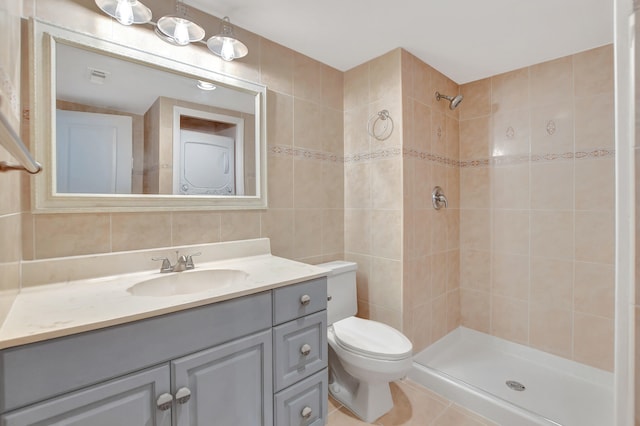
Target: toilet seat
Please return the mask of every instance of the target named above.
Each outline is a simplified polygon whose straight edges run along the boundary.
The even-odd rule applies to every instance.
[[[348,317],[333,324],[333,329],[336,343],[344,349],[368,357],[381,360],[400,360],[411,356],[412,352],[412,345],[408,338],[397,330],[385,324],[370,320],[363,319],[356,317]]]

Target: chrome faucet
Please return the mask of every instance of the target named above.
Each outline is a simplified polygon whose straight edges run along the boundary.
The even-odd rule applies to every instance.
[[[188,255],[179,255],[179,251],[176,251],[177,261],[175,265],[171,265],[171,263],[169,259],[165,257],[155,257],[151,260],[158,261],[162,261],[162,264],[160,270],[161,273],[175,272],[181,272],[187,270],[194,269],[195,267],[192,257],[201,255],[201,252],[196,253]]]

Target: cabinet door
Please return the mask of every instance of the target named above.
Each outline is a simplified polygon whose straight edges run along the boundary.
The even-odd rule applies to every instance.
[[[272,426],[273,412],[271,364],[272,360],[271,329],[178,359],[172,362],[172,381],[175,396],[182,387],[190,391],[192,397],[183,402],[177,401],[175,410],[176,426]]]
[[[162,411],[157,408],[156,400],[159,395],[170,391],[169,376],[169,366],[165,365],[127,376],[94,386],[2,415],[0,421],[1,426],[25,426],[29,425],[50,426],[171,426],[171,409]]]

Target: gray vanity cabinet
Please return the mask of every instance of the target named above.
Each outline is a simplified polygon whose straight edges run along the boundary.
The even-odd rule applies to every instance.
[[[156,406],[157,393],[169,391],[169,366],[165,365],[120,378],[19,410],[2,416],[2,426],[58,425],[91,426],[138,426],[142,425],[171,426],[171,410],[161,411]]]
[[[0,351],[0,426],[306,426],[320,426],[326,423],[327,400],[326,279],[320,278],[302,283],[143,320]]]

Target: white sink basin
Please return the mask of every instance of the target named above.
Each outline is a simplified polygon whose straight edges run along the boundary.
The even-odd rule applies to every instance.
[[[128,292],[135,296],[164,297],[196,293],[224,289],[245,281],[248,274],[243,271],[230,269],[203,269],[172,273],[166,274],[140,282],[127,289]]]

